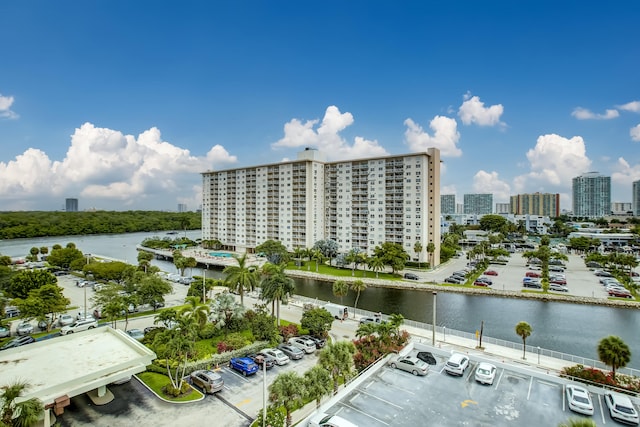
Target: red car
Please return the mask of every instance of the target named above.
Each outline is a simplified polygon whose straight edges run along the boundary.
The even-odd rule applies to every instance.
[[[497,276],[498,276],[498,273],[496,271],[492,270],[488,270],[484,272],[484,275]]]
[[[485,281],[479,280],[474,281],[474,283],[475,286],[479,286],[488,287],[489,285],[489,283]]]
[[[540,276],[541,275],[537,272],[532,271],[528,271],[525,276],[528,277],[539,278]]]
[[[560,278],[553,278],[551,279],[550,279],[549,283],[553,283],[562,285],[566,285],[567,283],[566,279]]]
[[[608,291],[609,296],[627,298],[633,298],[633,297],[629,291],[625,289],[617,289],[613,288]]]

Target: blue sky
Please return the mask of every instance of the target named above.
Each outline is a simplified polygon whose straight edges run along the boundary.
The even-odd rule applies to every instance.
[[[624,0],[615,2],[416,1],[412,2],[353,1],[297,2],[14,1],[0,2],[4,43],[0,55],[0,210],[59,210],[68,196],[80,198],[80,209],[175,209],[179,202],[196,209],[200,203],[201,171],[282,162],[309,145],[326,151],[330,160],[401,154],[439,147],[443,156],[442,194],[455,193],[460,204],[464,193],[494,193],[494,202],[507,202],[509,195],[534,191],[560,193],[562,208],[571,210],[571,178],[589,170],[612,176],[612,201],[631,202],[631,182],[640,178],[640,47],[637,28],[640,2]]]

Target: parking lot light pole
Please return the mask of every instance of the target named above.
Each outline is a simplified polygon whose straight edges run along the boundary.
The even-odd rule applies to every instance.
[[[266,392],[267,388],[266,383],[266,357],[263,363],[263,406],[262,423],[262,427],[266,427],[266,419],[267,401]]]
[[[435,346],[436,338],[436,302],[437,292],[433,291],[435,292],[432,292],[433,298],[433,312],[432,331],[432,345]]]
[[[537,348],[538,364],[539,366],[540,364],[540,355],[541,349],[539,345]]]

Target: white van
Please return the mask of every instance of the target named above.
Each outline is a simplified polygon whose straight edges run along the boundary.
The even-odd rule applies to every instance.
[[[328,303],[324,305],[324,307],[330,313],[337,319],[342,320],[347,319],[349,315],[347,307],[337,304],[332,303]]]
[[[65,335],[70,334],[76,332],[85,331],[97,327],[98,325],[97,321],[92,317],[89,318],[75,321],[75,322],[67,326],[64,326],[60,331],[61,335]]]

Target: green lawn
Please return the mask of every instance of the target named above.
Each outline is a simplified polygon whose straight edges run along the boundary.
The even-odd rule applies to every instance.
[[[170,383],[168,376],[153,372],[142,372],[136,376],[159,396],[169,401],[178,402],[185,402],[198,400],[202,398],[203,394],[197,390],[192,388],[191,392],[189,394],[175,398],[172,396],[165,395],[162,391],[162,387]]]
[[[338,277],[370,278],[376,278],[376,274],[375,272],[368,270],[362,270],[362,266],[359,266],[360,269],[355,270],[352,277],[352,270],[347,268],[340,268],[323,264],[319,264],[317,273],[319,274],[330,275]],[[300,268],[294,264],[296,263],[292,261],[288,263],[287,269],[293,271],[298,270],[316,273],[316,265],[314,261],[303,261],[303,264]],[[377,278],[387,280],[400,280],[402,279],[400,275],[389,273],[378,272],[378,276]]]

